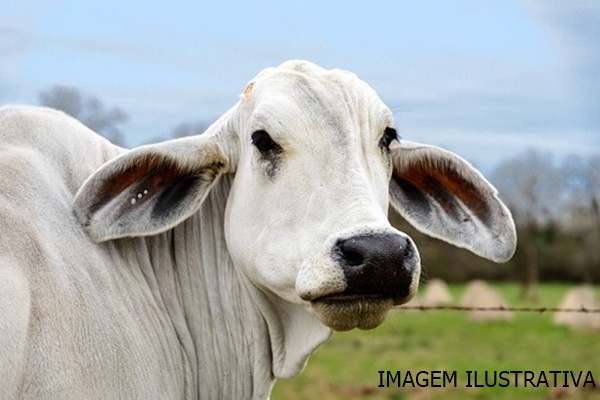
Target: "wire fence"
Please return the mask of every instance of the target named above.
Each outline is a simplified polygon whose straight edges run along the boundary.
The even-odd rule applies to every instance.
[[[520,312],[541,313],[553,312],[576,313],[600,313],[600,309],[582,307],[578,308],[545,307],[506,307],[502,306],[492,307],[487,307],[451,306],[434,306],[412,305],[405,305],[395,308],[398,310],[407,310],[430,311],[467,311],[490,312],[496,312],[500,311],[511,312]]]

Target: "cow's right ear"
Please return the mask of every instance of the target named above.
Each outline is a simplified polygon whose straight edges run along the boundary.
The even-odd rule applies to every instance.
[[[193,214],[198,209],[219,176],[228,170],[229,160],[215,135],[206,136],[200,135],[141,147],[125,153],[106,163],[88,178],[76,194],[73,207],[77,217],[93,239],[98,242],[122,237],[141,236],[155,234],[173,227]]]
[[[511,258],[515,251],[517,238],[514,222],[510,212],[498,197],[497,191],[481,174],[466,161],[455,154],[444,149],[411,142],[403,141],[391,147],[393,170],[390,186],[390,199],[393,206],[405,219],[422,232],[460,247],[465,248],[483,257],[498,262],[504,262]]]

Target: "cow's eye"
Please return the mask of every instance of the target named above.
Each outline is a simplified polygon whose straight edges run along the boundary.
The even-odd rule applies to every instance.
[[[265,130],[257,130],[252,135],[252,142],[255,147],[263,154],[271,152],[278,152],[282,149],[270,136]]]
[[[393,141],[398,139],[398,135],[396,130],[394,128],[388,127],[384,130],[384,131],[383,135],[380,141],[380,145],[385,148],[389,148],[390,145]]]

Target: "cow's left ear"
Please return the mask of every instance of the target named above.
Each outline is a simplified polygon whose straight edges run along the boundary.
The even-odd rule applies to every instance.
[[[436,147],[403,141],[399,144],[395,143],[391,148],[393,171],[390,186],[390,196],[393,207],[409,222],[422,232],[468,250],[496,262],[504,262],[511,258],[514,253],[516,245],[516,235],[515,226],[510,212],[498,197],[497,190],[474,168],[466,161],[453,153]]]
[[[99,242],[124,237],[150,235],[161,232],[176,225],[194,213],[200,206],[216,179],[228,169],[228,159],[216,137],[203,135],[168,141],[153,145],[143,146],[123,154],[111,160],[102,166],[87,179],[76,194],[73,207],[75,214],[93,239]]]

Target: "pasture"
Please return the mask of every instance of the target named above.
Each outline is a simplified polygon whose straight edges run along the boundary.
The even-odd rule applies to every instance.
[[[384,324],[375,330],[337,333],[312,356],[305,371],[295,379],[278,381],[272,394],[273,400],[336,399],[371,399],[376,400],[413,399],[600,399],[600,332],[586,332],[574,331],[552,323],[553,313],[517,313],[512,321],[480,323],[470,321],[466,312],[446,311],[406,311],[394,310]],[[486,387],[474,387],[473,378],[469,388],[466,371],[478,371],[478,384],[486,385],[482,377],[485,371],[526,371],[534,371],[537,381],[540,371],[572,371],[577,379],[578,371],[591,371],[597,387],[575,388],[569,376],[568,387],[563,387],[563,374],[559,374],[558,388],[524,387],[522,374],[516,388],[513,381],[506,387]],[[417,372],[422,371],[457,371],[456,387],[397,387],[397,382],[381,389],[379,371]],[[492,285],[499,290],[511,307],[556,307],[571,286],[564,284],[542,284],[539,288],[539,299],[536,303],[519,301],[519,286],[511,283]],[[464,291],[465,285],[450,285],[455,305]],[[596,296],[600,297],[600,286],[595,286]]]

